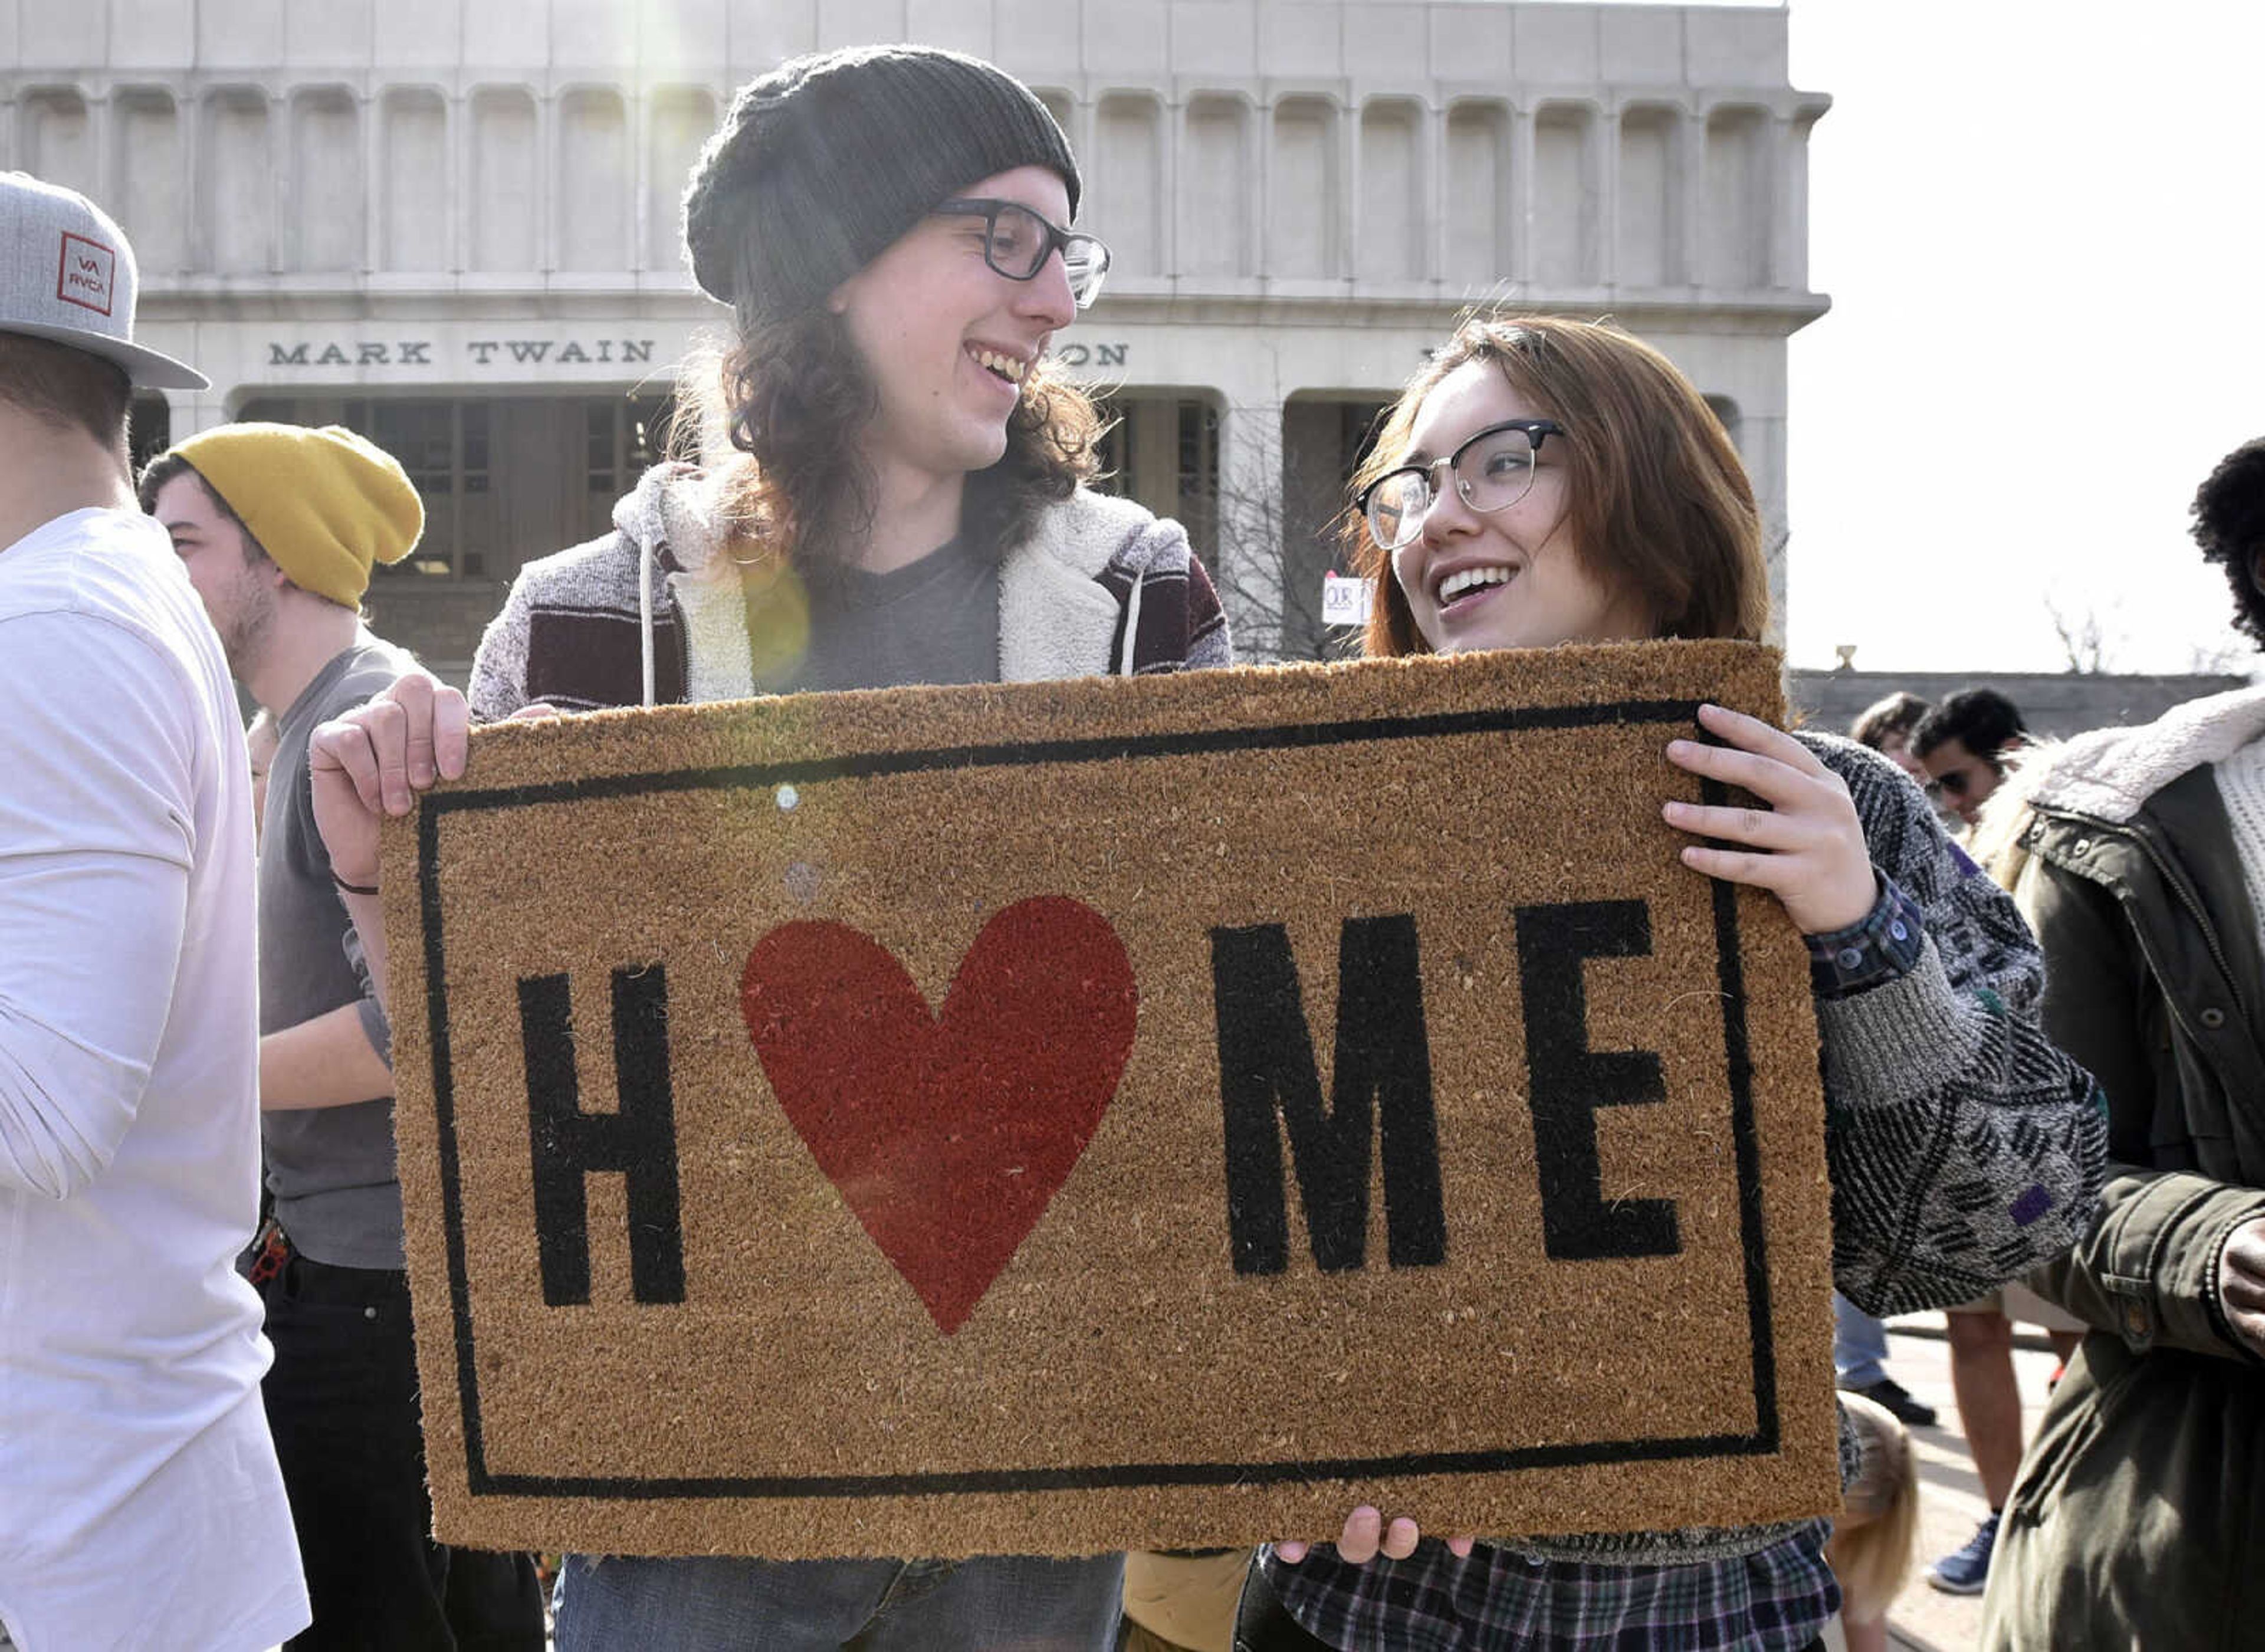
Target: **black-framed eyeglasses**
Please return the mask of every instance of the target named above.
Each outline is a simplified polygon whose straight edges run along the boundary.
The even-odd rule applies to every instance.
[[[1437,495],[1436,476],[1444,468],[1453,475],[1459,497],[1475,512],[1496,513],[1516,504],[1533,486],[1536,458],[1546,437],[1568,435],[1562,425],[1548,419],[1513,419],[1486,426],[1468,438],[1449,456],[1424,464],[1409,464],[1387,472],[1368,484],[1359,496],[1358,507],[1376,543],[1386,551],[1396,550],[1415,540]]]
[[[961,198],[947,200],[933,209],[939,215],[976,217],[985,219],[984,259],[992,270],[1013,280],[1027,281],[1036,278],[1055,250],[1060,251],[1074,300],[1079,309],[1088,308],[1098,296],[1111,260],[1108,247],[1096,237],[1056,227],[1031,208],[1016,202],[994,198]]]

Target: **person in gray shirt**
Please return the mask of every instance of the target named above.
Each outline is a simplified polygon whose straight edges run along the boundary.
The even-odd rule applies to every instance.
[[[262,812],[258,872],[260,1117],[274,1230],[255,1269],[275,1357],[262,1389],[292,1507],[315,1619],[294,1647],[542,1648],[544,1641],[540,1590],[528,1556],[448,1549],[431,1542],[394,1146],[388,1022],[347,944],[353,931],[312,811],[306,751],[312,729],[382,690],[415,661],[366,630],[358,609],[374,564],[403,558],[422,533],[423,508],[396,460],[346,429],[245,423],[200,433],[153,462],[141,479],[142,506],[166,528],[219,634],[232,673],[273,723],[276,740]]]

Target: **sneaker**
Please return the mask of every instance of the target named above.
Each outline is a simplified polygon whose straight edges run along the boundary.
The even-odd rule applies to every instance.
[[[1937,1423],[1937,1414],[1934,1408],[1917,1401],[1899,1384],[1888,1377],[1873,1383],[1847,1390],[1875,1402],[1907,1426],[1933,1427]]]
[[[2001,1515],[1993,1511],[1980,1525],[1972,1538],[1959,1550],[1934,1562],[1927,1573],[1929,1582],[1937,1590],[1967,1596],[1980,1594],[1985,1589]]]

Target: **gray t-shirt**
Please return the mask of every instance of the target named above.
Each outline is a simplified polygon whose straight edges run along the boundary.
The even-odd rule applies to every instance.
[[[350,927],[314,817],[306,761],[313,728],[372,697],[414,664],[409,655],[366,635],[324,666],[279,720],[279,746],[270,769],[258,867],[259,1015],[263,1036],[350,1004],[359,1004],[364,1030],[381,1055],[389,1049],[387,1022],[343,945]],[[404,1267],[402,1202],[396,1168],[390,1097],[341,1106],[262,1112],[266,1173],[277,1219],[297,1248],[317,1262],[371,1270]]]
[[[830,569],[809,583],[810,624],[807,647],[791,665],[759,672],[758,688],[775,693],[997,681],[999,673],[999,577],[996,559],[962,536],[899,569],[878,574],[852,567]]]

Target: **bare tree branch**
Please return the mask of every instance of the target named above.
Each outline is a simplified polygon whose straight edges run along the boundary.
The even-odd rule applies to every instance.
[[[2259,669],[2261,662],[2254,644],[2247,637],[2230,630],[2213,640],[2196,643],[2190,647],[2187,669],[2193,674],[2250,676]]]
[[[1344,658],[1358,651],[1358,631],[1328,625],[1322,620],[1323,576],[1341,568],[1333,503],[1319,503],[1291,485],[1277,409],[1234,411],[1251,415],[1242,465],[1221,464],[1217,506],[1214,578],[1234,629],[1238,658],[1258,662],[1316,660]]]
[[[2065,611],[2053,597],[2044,598],[2045,608],[2062,646],[2070,673],[2097,674],[2112,669],[2111,649],[2097,610],[2088,606],[2075,616]]]

